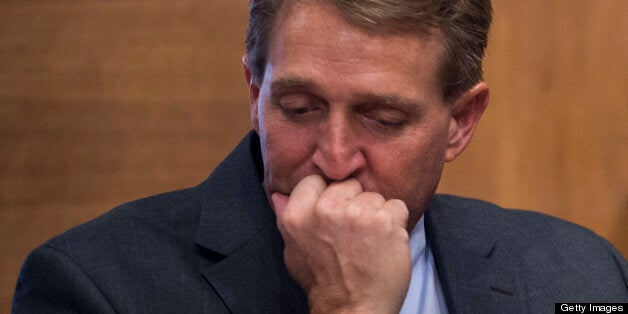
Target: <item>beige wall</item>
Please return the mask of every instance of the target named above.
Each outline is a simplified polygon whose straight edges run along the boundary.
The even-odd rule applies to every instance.
[[[247,98],[240,60],[247,18],[246,1],[162,1],[53,1],[36,0],[0,2],[0,252],[0,311],[8,310],[19,266],[29,251],[53,235],[96,216],[127,200],[196,184],[204,179],[249,128]],[[510,207],[528,208],[546,212],[585,225],[611,240],[624,254],[628,254],[628,124],[628,37],[624,33],[628,26],[628,2],[621,0],[587,1],[560,0],[556,1],[495,1],[496,17],[486,64],[486,78],[492,89],[490,106],[469,150],[446,170],[440,191],[482,198]]]

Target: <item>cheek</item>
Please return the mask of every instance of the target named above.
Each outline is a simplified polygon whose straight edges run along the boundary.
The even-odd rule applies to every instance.
[[[265,182],[275,189],[286,192],[298,182],[303,173],[307,171],[313,152],[313,141],[316,137],[316,133],[300,128],[293,127],[280,116],[269,116],[267,113],[260,115],[260,136],[265,173]]]
[[[423,136],[416,136],[412,139],[380,150],[377,158],[373,158],[373,167],[376,184],[383,195],[389,198],[397,198],[403,200],[411,208],[423,208],[436,189],[443,169],[444,161],[445,141],[441,140],[440,134],[431,134]]]

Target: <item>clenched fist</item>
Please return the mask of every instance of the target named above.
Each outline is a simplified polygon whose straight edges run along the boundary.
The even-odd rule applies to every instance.
[[[284,259],[289,272],[307,294],[312,313],[398,313],[403,303],[410,282],[411,264],[406,225],[409,211],[401,200],[386,200],[382,195],[372,192],[364,192],[360,183],[354,179],[333,183],[328,186],[320,176],[313,175],[302,179],[289,196],[278,193],[271,195],[277,218],[277,223],[285,243]]]

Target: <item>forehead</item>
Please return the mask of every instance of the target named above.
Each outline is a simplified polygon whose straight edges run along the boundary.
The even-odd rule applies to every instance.
[[[376,37],[406,37],[417,36],[423,39],[433,38],[440,43],[442,34],[439,28],[430,26],[427,20],[422,22],[419,18],[415,20],[407,18],[404,14],[386,13],[378,14],[378,10],[389,10],[385,4],[380,7],[372,7],[364,3],[365,8],[359,11],[353,11],[349,8],[343,8],[343,12],[332,0],[286,0],[280,1],[281,5],[276,15],[271,36],[278,31],[294,28],[304,28],[312,21],[307,18],[316,18],[316,16],[333,16],[336,23],[330,23],[326,25],[326,29],[333,32],[338,24],[347,24],[364,33]],[[374,16],[368,15],[370,10]]]
[[[439,36],[426,34],[374,34],[346,21],[334,5],[326,1],[297,1],[286,3],[279,12],[269,47],[267,70],[271,69],[276,75],[278,70],[283,74],[293,77],[298,76],[319,75],[319,79],[343,77],[348,80],[355,76],[363,79],[360,83],[369,83],[368,78],[373,79],[370,86],[374,86],[385,77],[389,84],[397,82],[401,86],[416,83],[432,89],[436,88],[436,70],[441,49]]]

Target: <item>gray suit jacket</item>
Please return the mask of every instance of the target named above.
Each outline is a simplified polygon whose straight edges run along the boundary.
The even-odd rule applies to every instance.
[[[45,243],[29,255],[20,273],[13,301],[13,313],[55,312],[100,313],[303,313],[308,311],[306,296],[289,275],[283,261],[283,241],[276,227],[275,218],[263,191],[259,139],[251,132],[204,183],[193,188],[151,197],[123,205],[92,221],[77,227]],[[628,267],[625,260],[608,242],[584,228],[534,212],[505,210],[485,202],[449,196],[435,196],[429,205],[426,216],[427,237],[433,251],[449,310],[453,313],[553,313],[554,302],[628,302]]]

